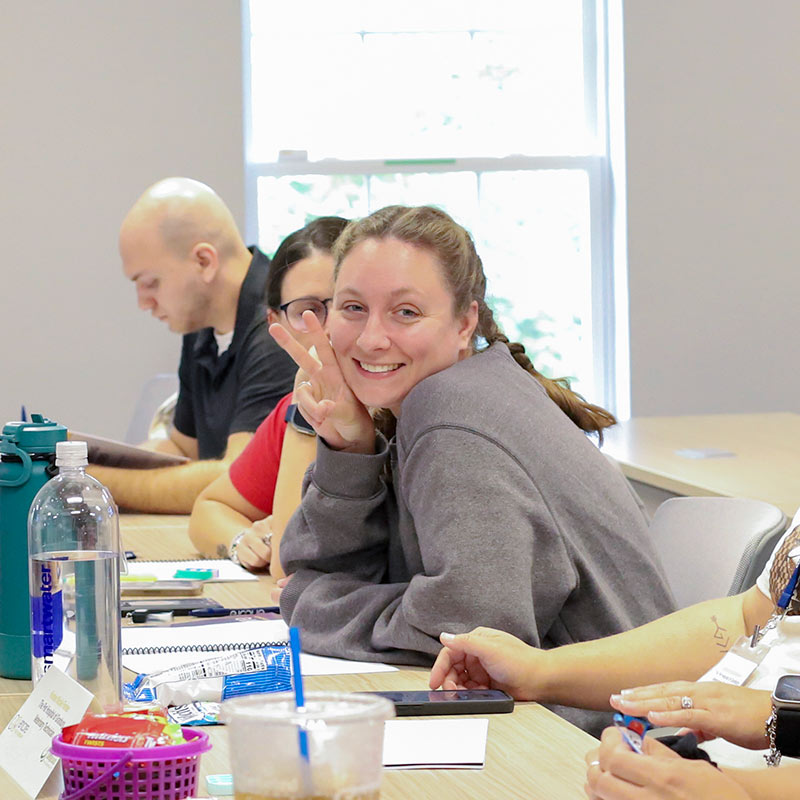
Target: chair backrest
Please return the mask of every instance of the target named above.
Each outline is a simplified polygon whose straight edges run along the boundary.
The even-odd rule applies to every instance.
[[[155,411],[151,420],[148,432],[147,439],[164,439],[169,438],[172,425],[177,404],[178,394],[178,390],[164,400]]]
[[[678,605],[682,608],[700,601],[743,591],[753,585],[788,523],[787,517],[780,509],[766,502],[744,498],[706,497],[679,497],[667,500],[658,507],[651,522],[650,531]]]
[[[125,441],[132,444],[139,444],[147,439],[154,415],[164,401],[178,390],[179,382],[177,374],[173,373],[154,374],[143,385],[135,406],[125,437]]]

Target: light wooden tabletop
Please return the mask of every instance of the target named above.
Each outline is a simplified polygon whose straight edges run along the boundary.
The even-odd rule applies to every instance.
[[[604,434],[603,452],[618,460],[627,477],[679,495],[694,496],[734,496],[755,498],[775,504],[791,517],[800,505],[800,413],[774,413],[632,418],[613,427]],[[676,451],[706,451],[710,448],[734,454],[692,459]]]
[[[530,798],[534,800],[568,800],[584,798],[585,753],[597,744],[593,738],[536,703],[519,703],[512,714],[490,715],[486,763],[483,770],[385,770],[381,797],[390,800],[410,798]],[[123,545],[143,558],[194,558],[186,532],[186,518],[132,515],[122,517]],[[308,690],[358,691],[363,690],[427,689],[428,669],[401,667],[398,672],[308,677]],[[205,592],[227,605],[247,606],[270,603],[271,578],[262,575],[260,581],[208,585]],[[214,747],[202,757],[199,796],[206,796],[204,775],[230,772],[227,733],[223,726],[206,727]],[[0,727],[4,727],[25,700],[30,689],[30,682],[0,679]],[[10,800],[18,796],[0,770],[0,797]]]

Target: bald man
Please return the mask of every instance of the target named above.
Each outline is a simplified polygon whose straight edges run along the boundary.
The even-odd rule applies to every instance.
[[[148,188],[126,215],[120,230],[119,245],[124,274],[135,284],[139,307],[184,336],[179,372],[180,389],[169,439],[147,443],[153,449],[188,456],[191,464],[147,470],[92,466],[89,471],[109,488],[117,503],[125,509],[153,513],[190,513],[197,494],[222,473],[244,448],[261,422],[292,387],[297,367],[268,334],[264,294],[270,260],[255,247],[247,249],[227,206],[209,186],[187,178],[167,178]]]

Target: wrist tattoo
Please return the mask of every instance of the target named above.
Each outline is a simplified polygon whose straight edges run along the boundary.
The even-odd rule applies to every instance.
[[[723,652],[728,652],[730,641],[730,637],[726,628],[720,625],[717,620],[716,616],[711,616],[711,621],[714,623],[715,629],[713,636],[716,646]]]
[[[229,558],[228,546],[221,542],[217,547],[216,551],[217,557],[221,559],[225,559]]]

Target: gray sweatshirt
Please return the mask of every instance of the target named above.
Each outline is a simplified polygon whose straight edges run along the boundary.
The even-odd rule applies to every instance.
[[[463,633],[481,625],[508,631],[534,646],[546,648],[611,635],[674,611],[674,604],[647,532],[646,522],[625,479],[547,395],[540,383],[516,363],[505,345],[498,344],[420,382],[403,401],[395,439],[390,443],[380,436],[374,456],[334,452],[320,440],[316,461],[305,477],[303,502],[289,523],[280,547],[284,570],[294,576],[282,593],[281,610],[288,623],[301,627],[304,649],[327,656],[429,666],[440,648],[439,632]],[[595,732],[600,723],[595,713],[555,709],[565,717]],[[391,479],[384,473],[387,459],[391,461]]]

